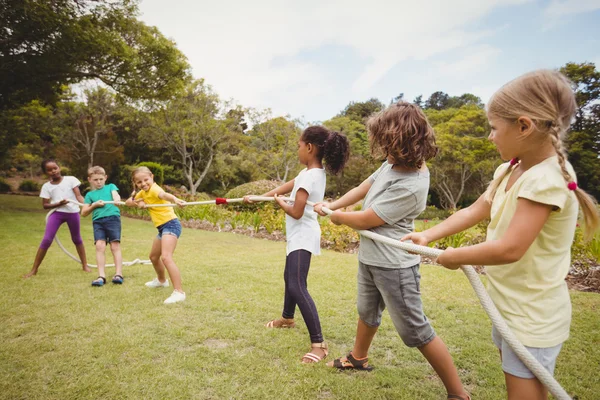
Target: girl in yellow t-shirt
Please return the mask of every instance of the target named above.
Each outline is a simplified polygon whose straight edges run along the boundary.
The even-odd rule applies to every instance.
[[[511,160],[497,169],[487,190],[474,204],[454,214],[442,223],[423,232],[406,235],[402,240],[411,240],[416,244],[423,245],[466,229],[485,219],[490,219],[485,243],[454,249],[449,247],[436,261],[451,270],[469,264],[486,266],[489,294],[505,320],[517,337],[540,363],[552,374],[563,342],[568,338],[571,318],[571,305],[565,279],[570,266],[570,249],[576,227],[579,205],[582,209],[588,237],[594,234],[600,222],[594,199],[577,186],[575,172],[566,158],[562,140],[578,107],[568,79],[556,71],[540,70],[523,75],[508,83],[495,93],[489,102],[487,112],[491,128],[489,139],[494,142],[503,160]],[[492,333],[493,341],[500,351],[509,398],[547,399],[547,390],[518,358],[494,329]]]
[[[164,304],[169,304],[184,301],[186,296],[182,288],[180,272],[173,259],[173,254],[182,231],[181,224],[172,207],[149,207],[149,213],[155,226],[158,230],[158,234],[154,239],[149,257],[158,277],[144,285],[153,288],[168,287],[169,283],[165,276],[166,269],[174,286],[174,290],[170,297],[165,300]],[[126,205],[145,208],[149,205],[175,203],[179,205],[185,205],[184,201],[171,194],[167,193],[154,182],[152,172],[146,167],[137,167],[132,174],[133,185],[140,191],[132,193],[131,197],[127,199]]]

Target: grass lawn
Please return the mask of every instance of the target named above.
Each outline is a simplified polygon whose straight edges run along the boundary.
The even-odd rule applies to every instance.
[[[0,399],[437,399],[446,399],[443,385],[417,349],[405,348],[386,314],[369,356],[376,369],[370,373],[336,372],[323,364],[301,365],[300,358],[309,348],[308,332],[298,311],[299,328],[288,330],[268,330],[262,324],[280,315],[283,299],[283,269],[286,244],[232,234],[185,229],[175,254],[188,297],[184,303],[167,306],[162,304],[171,289],[148,289],[143,284],[155,276],[151,265],[124,267],[125,284],[96,288],[89,285],[96,274],[86,274],[53,243],[37,277],[24,281],[21,276],[29,271],[44,230],[44,215],[40,198],[0,195],[1,244],[0,267]],[[491,325],[463,274],[424,264],[422,268],[422,291],[426,313],[436,330],[449,347],[464,383],[475,399],[505,399],[505,389],[498,354],[490,338]],[[353,345],[356,323],[356,256],[328,251],[313,260],[308,284],[320,312],[324,335],[331,349],[328,361],[349,351]],[[556,377],[566,390],[580,400],[600,398],[600,295],[572,291],[573,315],[571,334],[558,360]],[[155,230],[150,222],[123,218],[123,259],[146,258]],[[91,218],[82,218],[82,229],[89,261],[95,263]],[[61,240],[75,254],[65,225],[59,233]]]

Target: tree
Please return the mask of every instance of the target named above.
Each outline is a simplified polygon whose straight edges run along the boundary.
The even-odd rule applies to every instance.
[[[437,114],[452,115],[433,127],[436,132],[437,144],[440,150],[438,156],[430,162],[432,178],[431,186],[439,197],[443,208],[455,209],[466,196],[472,201],[484,190],[495,169],[501,162],[497,154],[495,147],[487,138],[489,130],[485,111],[478,106],[468,105],[458,109],[440,110],[427,110],[427,115],[433,120],[439,119]]]
[[[337,116],[327,121],[323,122],[324,126],[334,131],[340,132],[346,135],[350,143],[350,158],[342,173],[332,179],[328,179],[327,193],[334,194],[342,194],[354,187],[359,185],[365,179],[375,170],[379,162],[373,159],[370,154],[370,148],[366,126],[362,123],[344,116]]]
[[[51,105],[55,105],[67,85],[90,79],[98,79],[127,97],[139,99],[166,99],[182,87],[189,74],[189,66],[184,55],[154,27],[147,26],[136,19],[138,11],[136,0],[62,0],[46,1],[24,0],[0,0],[0,77],[0,110],[16,107],[36,99]]]
[[[361,123],[364,123],[368,117],[377,112],[382,110],[386,107],[382,102],[375,98],[372,98],[364,102],[350,102],[346,107],[338,116],[344,116]]]
[[[282,181],[287,181],[291,173],[297,169],[298,165],[297,152],[297,143],[301,133],[298,121],[287,119],[290,117],[272,117],[271,110],[258,111],[254,110],[250,112],[250,118],[253,124],[253,128],[249,133],[251,140],[250,145],[257,150],[256,159],[256,163],[267,178]]]
[[[430,109],[441,110],[452,108],[459,108],[466,105],[473,105],[482,108],[483,104],[480,98],[470,93],[466,93],[460,96],[452,96],[440,91],[432,93],[432,94],[424,104],[424,108]],[[414,100],[418,100],[421,101],[421,96]]]
[[[86,169],[94,165],[102,164],[109,173],[112,165],[123,161],[123,147],[119,146],[115,135],[112,129],[113,117],[116,109],[115,96],[106,89],[98,88],[85,90],[86,103],[61,103],[58,107],[58,115],[64,127],[60,136],[59,142],[62,146],[61,151],[69,159],[79,172],[84,173]]]
[[[445,93],[440,91],[435,91],[437,92],[432,93],[430,97],[425,101],[425,108],[428,109],[442,110],[443,109],[448,108],[449,100],[450,99],[449,95]]]
[[[575,120],[571,126],[571,130],[566,140],[569,156],[569,160],[572,164],[577,175],[578,184],[596,198],[600,200],[600,104],[600,73],[593,63],[568,63],[559,70],[570,79],[574,90],[578,107]]]
[[[180,167],[187,182],[190,193],[194,195],[210,169],[220,144],[226,141],[231,133],[228,129],[229,123],[226,119],[220,119],[220,101],[218,97],[201,79],[188,85],[185,93],[165,102],[159,109],[151,113],[149,125],[142,130],[142,138],[148,141],[153,147],[162,149],[173,157],[174,162]]]

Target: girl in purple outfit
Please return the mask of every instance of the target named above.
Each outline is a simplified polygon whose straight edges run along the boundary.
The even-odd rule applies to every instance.
[[[40,196],[43,200],[42,204],[44,209],[49,210],[56,209],[49,217],[46,226],[44,237],[37,252],[32,269],[24,278],[28,278],[37,274],[39,267],[43,260],[60,226],[66,222],[69,228],[72,240],[75,245],[82,264],[83,271],[88,272],[92,272],[87,265],[87,260],[84,246],[80,233],[80,222],[79,205],[67,201],[72,200],[84,203],[84,199],[81,194],[79,188],[81,182],[76,178],[72,176],[62,176],[60,169],[56,161],[50,159],[43,161],[41,165],[42,169],[51,180],[44,184],[41,189]]]

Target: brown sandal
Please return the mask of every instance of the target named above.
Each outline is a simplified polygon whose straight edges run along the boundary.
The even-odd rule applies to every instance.
[[[326,343],[324,342],[320,342],[322,343],[312,343],[311,345],[311,349],[320,349],[322,350],[324,354],[322,357],[312,352],[309,352],[305,354],[302,358],[302,363],[317,363],[327,357],[328,353],[328,347]]]
[[[332,364],[327,363],[330,366],[336,368],[340,370],[351,370],[370,371],[374,369],[374,367],[368,365],[368,357],[361,359],[357,359],[353,356],[351,352],[346,356],[346,361],[343,361],[341,357],[334,360]]]
[[[282,318],[278,318],[280,319],[269,321],[265,326],[268,328],[294,328],[296,325],[293,319]]]

